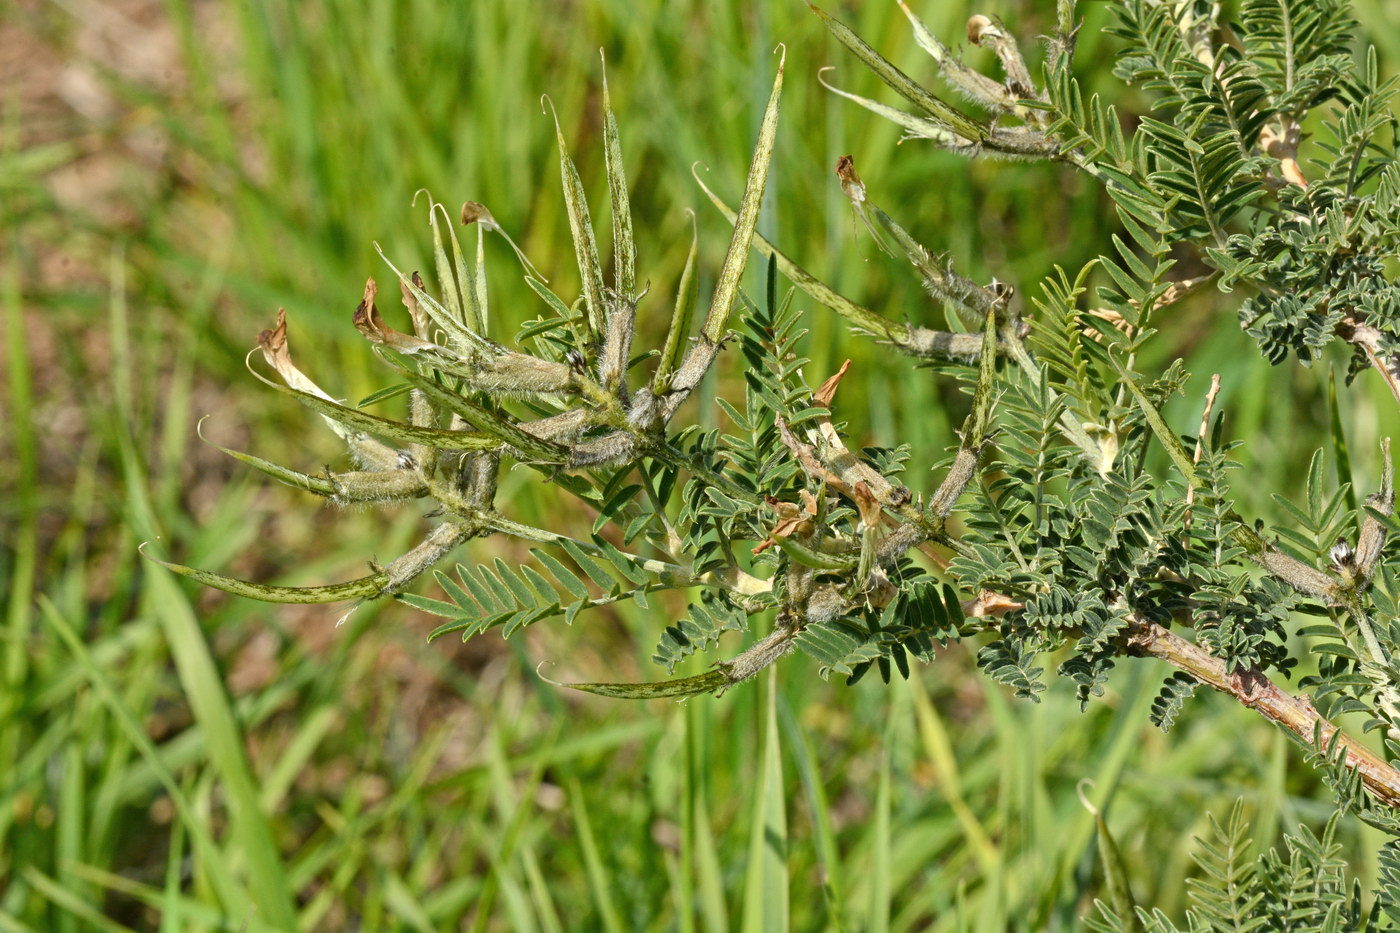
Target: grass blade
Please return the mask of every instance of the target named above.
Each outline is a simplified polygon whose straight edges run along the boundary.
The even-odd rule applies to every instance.
[[[728,929],[723,870],[718,855],[708,795],[710,740],[715,731],[710,728],[712,710],[699,704],[685,704],[685,757],[684,812],[682,816],[682,871],[690,870],[696,878],[698,907],[706,933],[727,933]],[[679,907],[689,912],[692,905],[685,903]]]
[[[255,893],[260,916],[276,928],[296,929],[295,899],[269,821],[260,804],[255,780],[245,752],[244,742],[207,643],[189,601],[170,576],[155,570],[150,574],[149,589],[151,605],[165,632],[180,680],[194,716],[204,736],[207,755],[221,779],[232,821],[232,829],[246,860],[250,886]]]
[[[831,914],[831,922],[838,930],[842,928],[841,908],[843,901],[843,888],[840,861],[830,807],[819,764],[797,718],[787,703],[780,703],[781,722],[794,758],[810,811],[818,861],[825,895]]]
[[[208,831],[207,825],[165,764],[159,752],[108,676],[96,662],[75,630],[46,596],[41,596],[39,602],[41,615],[70,651],[85,676],[126,738],[146,762],[168,795],[191,838],[201,869],[206,872],[219,898],[232,915],[248,903],[247,895],[235,880],[224,856]]]
[[[610,933],[623,933],[624,929],[612,893],[614,888],[602,859],[592,827],[581,785],[575,777],[568,780],[568,792],[570,807],[578,832],[588,877],[589,887],[602,922],[602,928]]]
[[[762,749],[753,808],[745,889],[742,930],[746,933],[780,933],[789,929],[789,900],[787,852],[787,829],[780,754],[781,739],[777,724],[776,703],[777,687],[776,670],[770,668],[764,684],[763,713],[764,728]]]

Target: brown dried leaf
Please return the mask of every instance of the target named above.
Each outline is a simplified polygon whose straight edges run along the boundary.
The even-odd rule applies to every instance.
[[[777,544],[780,539],[809,534],[814,529],[810,518],[816,514],[816,500],[805,488],[801,493],[804,501],[802,506],[769,498],[769,504],[778,512],[779,520],[768,537],[755,548],[752,552],[756,555]]]
[[[400,278],[400,287],[403,302],[413,322],[414,330],[418,337],[427,339],[431,333],[431,319],[420,305],[409,282]],[[425,284],[417,271],[412,274],[412,285],[422,291]]]
[[[853,157],[848,154],[839,157],[836,166],[836,173],[846,196],[856,204],[866,200],[866,190],[865,186],[854,169]]]
[[[814,405],[824,407],[829,409],[839,384],[848,371],[852,361],[847,359],[836,373],[827,379],[817,391],[813,397]]]
[[[988,590],[981,590],[976,599],[967,601],[961,605],[966,615],[976,618],[991,617],[997,617],[1024,608],[1024,603],[1016,601],[1004,595]]]
[[[428,340],[396,331],[385,323],[379,313],[375,301],[378,286],[371,277],[366,283],[362,300],[357,307],[353,317],[354,326],[367,339],[374,343],[387,346],[404,353],[414,353],[426,350],[441,350],[442,348]]]
[[[863,524],[867,528],[875,528],[880,521],[882,514],[881,504],[865,481],[858,481],[852,489],[852,497],[855,502]]]

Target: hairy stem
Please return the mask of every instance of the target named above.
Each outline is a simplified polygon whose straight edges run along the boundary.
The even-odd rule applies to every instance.
[[[1345,765],[1359,773],[1366,788],[1379,802],[1392,807],[1400,806],[1400,771],[1380,755],[1363,745],[1320,715],[1308,697],[1288,694],[1256,669],[1228,671],[1226,663],[1199,646],[1154,623],[1139,620],[1136,632],[1131,636],[1131,645],[1141,654],[1158,658],[1191,675],[1201,683],[1231,696],[1242,704],[1289,731],[1306,745],[1325,748],[1336,738],[1345,753]]]

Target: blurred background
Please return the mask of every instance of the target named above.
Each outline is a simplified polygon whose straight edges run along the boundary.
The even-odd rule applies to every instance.
[[[312,472],[340,455],[318,419],[250,377],[243,357],[283,305],[299,364],[332,393],[356,401],[386,384],[350,320],[366,276],[389,276],[372,243],[408,268],[432,266],[422,187],[446,202],[483,201],[563,295],[577,288],[545,93],[553,100],[607,242],[600,116],[603,49],[637,217],[643,337],[661,340],[696,214],[705,299],[729,236],[691,178],[692,163],[724,197],[737,200],[781,41],[788,51],[782,122],[762,229],[807,268],[886,316],[942,326],[943,316],[901,266],[860,236],[831,170],[850,152],[874,199],[969,276],[1013,282],[1029,300],[1056,263],[1072,271],[1106,247],[1115,222],[1105,198],[1071,170],[939,154],[818,86],[819,67],[839,86],[894,102],[800,3],[590,0],[359,3],[346,0],[13,0],[0,6],[0,302],[5,327],[0,425],[0,565],[5,613],[0,648],[0,931],[259,930],[1070,930],[1102,890],[1092,818],[1075,795],[1086,777],[1125,856],[1138,900],[1181,914],[1194,837],[1242,796],[1260,846],[1329,815],[1316,777],[1280,732],[1214,696],[1198,696],[1169,735],[1150,727],[1146,713],[1166,671],[1147,662],[1122,669],[1105,699],[1081,714],[1069,686],[1055,683],[1038,706],[1014,700],[978,675],[969,650],[953,647],[907,682],[824,683],[804,656],[718,699],[632,704],[566,692],[541,680],[647,680],[665,676],[648,658],[679,604],[543,623],[514,637],[425,643],[433,620],[392,600],[362,608],[337,628],[341,608],[268,606],[177,582],[135,551],[153,538],[179,561],[263,582],[310,584],[349,578],[406,550],[426,526],[422,506],[346,512],[264,479],[197,439],[198,420],[209,440]],[[1237,328],[1231,296],[1202,298],[1161,319],[1156,361],[1185,356],[1196,379],[1166,413],[1178,430],[1194,432],[1209,373],[1222,373],[1226,435],[1249,438],[1236,484],[1243,514],[1273,518],[1272,491],[1298,497],[1312,451],[1328,444],[1327,365],[1269,367]],[[806,347],[814,386],[851,357],[839,411],[862,442],[914,445],[909,485],[928,490],[966,402],[951,383],[848,333],[827,310],[812,306]],[[1385,389],[1368,373],[1340,398],[1358,489],[1375,488],[1377,438],[1400,427]],[[934,78],[895,2],[832,2],[827,6],[918,80]],[[1053,28],[1053,3],[911,2],[933,30],[958,42],[969,12],[998,13],[1026,43]],[[567,531],[592,521],[525,471],[508,473],[498,501],[510,516]],[[486,243],[497,340],[542,309],[501,240]],[[1089,89],[1114,88],[1103,4],[1084,4],[1078,71]],[[1400,62],[1400,7],[1360,0],[1356,11],[1389,72]],[[1375,876],[1374,840],[1350,821],[1341,836],[1365,885]],[[523,557],[515,542],[488,539],[462,558]],[[680,417],[718,424],[718,411],[692,405]],[[720,392],[739,384],[722,359]]]

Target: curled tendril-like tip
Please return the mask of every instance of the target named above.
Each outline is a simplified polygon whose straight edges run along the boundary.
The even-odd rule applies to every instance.
[[[827,81],[824,76],[826,72],[836,70],[835,66],[828,65],[819,69],[817,73],[817,79],[820,84],[828,90],[838,94],[845,94],[846,92],[842,91]]]
[[[1076,786],[1076,793],[1081,804],[1087,811],[1097,819],[1100,815],[1100,811],[1088,798],[1086,792],[1086,787],[1092,790],[1095,786],[1095,782],[1089,778],[1082,778]]]
[[[773,54],[780,54],[779,73],[782,73],[785,66],[787,48],[785,42],[780,42],[773,48]]]
[[[217,447],[219,446],[208,439],[203,433],[203,425],[208,419],[212,417],[212,414],[205,414],[198,419],[196,426],[196,433],[200,440],[207,444]]]
[[[546,105],[548,106],[548,112],[552,113],[557,130],[559,126],[557,111],[550,96],[546,93],[541,95],[540,99],[541,103],[542,112],[544,114]]]
[[[993,20],[987,16],[980,14],[976,14],[969,18],[966,25],[968,40],[974,44],[981,45],[982,37],[1001,38],[1005,36]]]
[[[260,348],[255,347],[245,354],[245,368],[257,379],[273,387],[277,387],[277,384],[260,373],[252,366],[251,361],[254,355],[261,352]]]
[[[569,686],[562,682],[554,680],[542,673],[542,668],[555,665],[554,661],[545,659],[539,662],[536,666],[535,670],[536,676],[545,682],[553,686],[560,687]]]
[[[146,551],[147,547],[161,540],[161,536],[158,535],[151,540],[139,542],[137,549],[139,554],[146,559],[167,567],[167,562],[158,557],[156,557]]]

